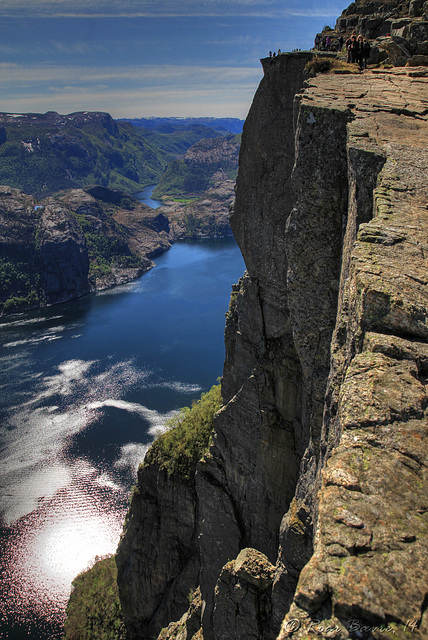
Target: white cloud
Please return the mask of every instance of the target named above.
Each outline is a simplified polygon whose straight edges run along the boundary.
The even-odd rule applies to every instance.
[[[282,18],[288,16],[306,16],[310,17],[321,16],[329,17],[339,15],[344,7],[340,5],[334,6],[329,3],[324,6],[314,3],[312,8],[303,9],[300,1],[294,0],[284,7],[284,1],[274,0],[233,0],[228,2],[224,0],[183,0],[179,3],[175,0],[123,0],[119,2],[115,0],[56,0],[39,0],[30,4],[25,0],[2,0],[0,7],[0,15],[13,17],[20,16],[35,16],[55,18],[104,18],[117,17],[134,19],[139,18],[170,18],[186,16],[196,17],[201,16],[212,17],[231,16],[267,18]]]
[[[70,113],[76,111],[107,111],[115,118],[127,117],[162,116],[191,116],[234,117],[245,118],[247,114],[257,83],[248,83],[240,86],[188,89],[172,89],[168,88],[132,90],[125,91],[109,90],[91,92],[87,89],[77,92],[68,88],[66,92],[46,95],[46,93],[32,94],[21,98],[5,99],[0,100],[0,111],[15,112],[44,112],[52,110],[62,113]]]
[[[90,84],[96,82],[124,82],[129,81],[154,82],[158,84],[166,82],[181,83],[185,80],[192,85],[203,81],[205,85],[214,82],[235,82],[253,80],[261,77],[261,68],[258,64],[253,67],[226,67],[194,65],[168,65],[109,67],[83,67],[76,65],[24,65],[4,63],[0,63],[0,74],[3,85],[8,84],[22,85],[22,83],[38,85],[42,83],[65,82],[69,85],[75,81],[81,85],[86,83]]]
[[[217,67],[164,65],[154,66],[104,68],[100,67],[83,68],[76,66],[22,66],[3,63],[0,67],[0,75],[4,87],[8,87],[0,99],[0,111],[21,112],[43,112],[54,110],[63,113],[84,110],[108,111],[114,117],[132,117],[148,115],[201,115],[245,117],[252,97],[262,75],[261,67]]]

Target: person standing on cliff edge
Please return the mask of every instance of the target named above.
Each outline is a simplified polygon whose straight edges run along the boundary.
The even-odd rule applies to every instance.
[[[363,44],[363,48],[362,59],[363,69],[367,69],[368,60],[370,56],[371,47],[369,42],[365,39],[364,38]]]
[[[354,56],[354,60],[358,65],[360,70],[363,70],[363,36],[360,34],[357,39],[355,43]]]

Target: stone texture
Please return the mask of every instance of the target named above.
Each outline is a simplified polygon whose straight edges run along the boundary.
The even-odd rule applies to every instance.
[[[189,608],[177,622],[171,622],[168,627],[162,630],[158,637],[158,640],[203,640],[201,625],[201,617],[203,602],[201,598],[200,590],[199,588],[194,592]]]
[[[56,303],[76,298],[90,291],[88,279],[89,265],[89,258],[85,238],[81,228],[76,219],[68,209],[52,199],[47,199],[44,203],[39,229],[39,247],[37,259],[41,273],[40,285],[44,301],[48,304]]]
[[[206,640],[214,638],[212,620],[214,589],[221,567],[244,547],[253,547],[264,553],[272,563],[276,559],[280,521],[293,496],[300,459],[305,449],[307,435],[302,423],[303,388],[301,382],[302,370],[292,337],[292,330],[286,295],[287,258],[284,248],[286,222],[294,201],[291,173],[294,161],[293,114],[295,93],[302,87],[304,66],[309,58],[308,54],[280,56],[275,63],[264,62],[265,76],[254,99],[252,108],[244,127],[247,144],[241,148],[240,165],[247,168],[238,175],[235,209],[231,215],[231,225],[247,266],[248,273],[241,282],[228,315],[226,331],[226,357],[221,394],[226,405],[216,419],[213,443],[209,456],[201,464],[197,477],[201,519],[199,543],[202,560],[200,582],[204,601],[203,630]],[[223,515],[217,505],[225,505]],[[218,549],[215,559],[213,549]]]
[[[427,264],[424,256],[427,239],[427,111],[428,83],[395,73],[364,76],[357,89],[352,80],[345,86],[321,79],[313,80],[300,101],[311,105],[333,99],[338,104],[347,102],[354,118],[348,125],[348,156],[355,173],[358,160],[371,153],[376,158],[366,175],[374,184],[371,221],[366,198],[359,201],[359,181],[351,192],[342,261],[342,276],[323,431],[324,448],[332,448],[322,474],[314,554],[300,574],[293,605],[285,619],[280,637],[315,637],[314,619],[333,628],[330,637],[354,637],[349,621],[366,629],[362,637],[387,637],[385,629],[393,621],[395,637],[406,638],[406,625],[415,620],[421,627],[412,637],[424,637],[424,608],[427,580],[423,559],[427,552],[426,485],[426,457],[427,403],[425,377],[427,314]]]
[[[186,238],[223,237],[232,236],[229,220],[229,210],[233,203],[235,194],[235,181],[230,179],[222,170],[218,170],[213,177],[214,186],[209,188],[202,197],[188,204],[182,204],[176,201],[168,200],[157,210],[169,218],[171,236],[176,240]]]
[[[338,46],[338,40],[340,36],[345,38],[355,31],[357,35],[361,34],[370,41],[371,49],[369,60],[369,65],[377,65],[383,62],[388,65],[401,66],[408,64],[415,66],[419,64],[426,65],[425,56],[425,50],[428,38],[428,23],[424,12],[426,4],[423,0],[361,0],[354,0],[342,13],[336,22],[335,29],[326,26],[320,36],[329,35],[332,39],[333,45]]]
[[[196,550],[196,500],[194,488],[186,483],[178,476],[170,476],[156,464],[139,467],[138,480],[116,555],[118,574],[119,593],[129,640],[157,638],[162,628],[185,613],[189,604],[188,595],[191,590],[196,588],[199,565]]]
[[[274,573],[274,568],[263,554],[253,549],[246,548],[241,551],[236,559],[226,564],[221,571],[215,590],[215,605],[213,615],[214,636],[223,640],[236,640],[236,638],[244,638],[248,640],[261,640],[266,637],[267,623],[270,612],[270,604],[269,591],[272,584]]]
[[[321,75],[304,82],[303,69],[309,54],[297,53],[262,61],[265,73],[244,127],[235,205],[230,220],[248,270],[234,288],[226,320],[226,355],[222,385],[223,407],[215,418],[212,443],[196,472],[197,553],[200,560],[201,632],[205,640],[297,638],[347,638],[428,637],[426,597],[428,578],[426,564],[428,540],[427,470],[428,272],[427,256],[428,212],[428,79],[424,67],[371,71],[357,76]],[[187,617],[161,638],[181,638]]]

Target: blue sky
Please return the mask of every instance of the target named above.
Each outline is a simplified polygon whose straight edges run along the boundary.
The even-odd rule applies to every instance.
[[[311,48],[315,34],[326,24],[332,25],[346,5],[334,0],[92,0],[0,0],[0,110],[12,113],[57,111],[62,114],[85,110],[108,111],[114,118],[153,116],[204,116],[245,118],[262,74],[259,59],[273,49],[289,50]]]

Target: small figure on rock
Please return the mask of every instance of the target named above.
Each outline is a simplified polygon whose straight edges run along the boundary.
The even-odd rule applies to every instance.
[[[355,51],[355,58],[354,62],[355,62],[359,65],[359,69],[363,71],[363,37],[360,33],[356,42]]]
[[[353,63],[357,62],[357,54],[358,48],[356,36],[352,35],[351,36],[348,47],[348,62]]]
[[[371,48],[370,43],[365,39],[364,38],[363,45],[363,69],[367,69],[368,60],[370,56]]]

